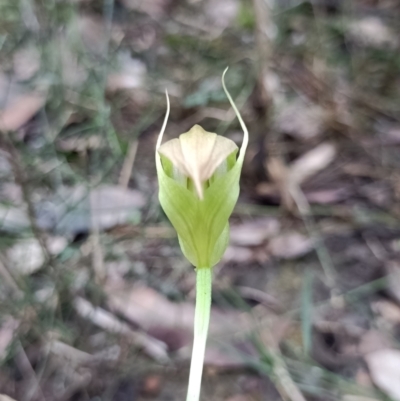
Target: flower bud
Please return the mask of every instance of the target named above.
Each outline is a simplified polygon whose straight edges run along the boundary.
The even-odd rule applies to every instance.
[[[158,151],[162,158],[162,162],[164,171],[168,170],[171,177],[179,180],[182,175],[188,180],[187,185],[193,184],[199,198],[203,200],[205,186],[209,186],[207,182],[213,175],[219,166],[225,173],[228,169],[228,160],[229,156],[235,156],[238,148],[233,141],[224,137],[205,131],[200,125],[196,125],[186,133],[180,135],[179,139],[173,139],[161,145]],[[165,159],[169,159],[170,165]]]

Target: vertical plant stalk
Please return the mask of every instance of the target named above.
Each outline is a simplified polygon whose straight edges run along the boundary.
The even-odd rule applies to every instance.
[[[210,317],[212,282],[212,268],[205,267],[207,268],[198,268],[196,272],[196,301],[194,327],[194,338],[191,362],[189,380],[188,391],[186,401],[198,401],[200,396],[204,357]]]

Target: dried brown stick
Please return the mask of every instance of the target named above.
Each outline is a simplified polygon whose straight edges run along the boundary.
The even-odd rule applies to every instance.
[[[119,185],[123,187],[123,188],[127,188],[131,175],[132,170],[136,156],[138,147],[138,141],[139,140],[135,139],[130,144],[128,152],[123,164],[119,180]]]

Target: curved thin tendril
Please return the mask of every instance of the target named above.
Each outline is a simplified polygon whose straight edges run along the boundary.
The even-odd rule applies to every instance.
[[[163,123],[162,127],[157,140],[156,147],[156,152],[161,145],[161,144],[163,136],[167,123],[169,117],[170,109],[170,103],[167,89],[165,92],[166,96],[167,106],[167,108]],[[155,153],[158,155],[158,152]]]
[[[242,129],[244,133],[244,136],[238,159],[239,160],[243,161],[246,149],[248,144],[249,136],[247,128],[243,120],[237,107],[225,85],[225,76],[229,68],[228,66],[224,71],[222,75],[222,85],[226,95],[231,105],[234,110],[235,114],[239,121]]]

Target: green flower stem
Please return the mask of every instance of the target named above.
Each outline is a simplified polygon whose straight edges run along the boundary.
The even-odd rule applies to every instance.
[[[194,338],[190,371],[188,390],[186,401],[198,401],[200,397],[201,382],[203,369],[204,356],[210,318],[212,279],[212,268],[197,268],[196,273],[196,301],[194,327]]]

